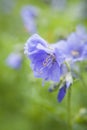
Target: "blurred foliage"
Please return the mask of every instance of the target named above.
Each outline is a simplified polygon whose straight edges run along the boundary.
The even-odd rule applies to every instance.
[[[87,25],[87,17],[82,13],[86,12],[81,7],[85,1],[75,0],[67,0],[67,5],[66,9],[60,12],[53,10],[51,6],[46,1],[42,0],[27,0],[23,1],[19,0],[0,0],[0,130],[32,130],[36,129],[45,130],[55,130],[57,129],[62,130],[67,129],[67,95],[61,104],[57,102],[57,92],[51,93],[48,92],[48,88],[50,85],[50,83],[46,83],[44,87],[42,87],[42,79],[37,79],[33,76],[33,72],[31,70],[29,66],[29,60],[23,55],[23,60],[21,68],[18,70],[14,70],[6,66],[5,61],[8,55],[18,47],[17,44],[23,47],[26,41],[30,35],[25,31],[20,13],[21,9],[24,5],[31,4],[39,8],[40,12],[36,22],[37,22],[38,33],[49,42],[55,42],[59,39],[64,38],[71,32],[75,29],[76,25],[81,24]],[[81,73],[83,78],[79,81],[78,79],[72,87],[72,98],[71,102],[72,106],[72,112],[73,130],[87,130],[87,113],[82,115],[79,114],[80,110],[83,108],[87,109],[87,68],[85,68]],[[85,85],[81,82],[84,81]],[[83,67],[86,63],[81,66]]]

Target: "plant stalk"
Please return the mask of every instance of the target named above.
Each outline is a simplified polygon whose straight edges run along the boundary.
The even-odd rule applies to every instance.
[[[69,87],[68,91],[67,104],[67,113],[68,117],[67,118],[68,130],[72,130],[72,126],[71,117],[71,87]]]

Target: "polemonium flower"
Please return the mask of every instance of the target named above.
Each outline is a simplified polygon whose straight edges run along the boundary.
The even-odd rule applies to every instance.
[[[18,53],[19,54],[13,53],[12,53],[7,57],[6,62],[6,64],[10,67],[14,69],[19,69],[21,66],[22,58],[20,54]]]
[[[45,80],[51,80],[55,82],[58,82],[60,80],[61,72],[61,65],[63,64],[64,60],[63,54],[57,49],[59,48],[51,48],[50,44],[49,46],[47,42],[38,35],[36,34],[35,34],[29,38],[25,46],[25,55],[26,53],[28,57],[31,61],[31,67],[34,72],[34,75],[39,78],[41,78]]]
[[[21,13],[22,18],[24,23],[24,25],[27,31],[32,34],[36,32],[37,28],[36,30],[36,26],[35,17],[38,16],[38,12],[37,8],[36,8],[32,6],[26,6],[22,8]]]
[[[87,46],[86,41],[87,43],[86,37],[86,33],[84,37],[83,33],[84,35],[84,31],[82,32],[81,33],[79,29],[77,32],[72,33],[68,36],[67,40],[62,40],[58,42],[60,43],[57,43],[57,47],[65,54],[67,60],[68,59],[72,59],[70,60],[74,62],[84,60],[86,57],[87,59],[86,50]]]

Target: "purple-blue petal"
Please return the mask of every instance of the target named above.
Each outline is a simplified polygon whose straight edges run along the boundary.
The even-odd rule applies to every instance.
[[[28,38],[26,45],[25,43],[24,52],[25,54],[29,55],[29,53],[34,51],[38,50],[37,46],[40,44],[45,47],[47,47],[47,42],[37,34],[32,35],[29,39]]]
[[[32,34],[36,33],[37,29],[36,25],[35,18],[38,14],[37,8],[36,8],[33,6],[24,6],[21,11],[21,15],[24,23],[24,25],[27,31]]]
[[[22,58],[20,54],[12,53],[7,57],[6,62],[6,64],[10,67],[14,69],[16,69],[20,68],[22,60]]]
[[[70,87],[72,83],[68,81],[67,83],[66,81],[66,87],[69,88]]]
[[[51,67],[51,69],[50,67],[48,71],[49,79],[50,80],[51,80],[55,82],[59,82],[60,78],[60,68],[57,62],[54,62]]]
[[[57,98],[59,102],[61,102],[65,96],[66,94],[66,84],[64,84],[64,86],[59,89],[58,96]]]

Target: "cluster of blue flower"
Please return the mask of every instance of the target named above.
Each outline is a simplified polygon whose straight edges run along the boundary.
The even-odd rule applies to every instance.
[[[35,77],[41,78],[46,81],[53,81],[54,85],[54,87],[49,89],[51,92],[57,88],[59,88],[58,97],[58,101],[61,102],[64,97],[66,93],[68,88],[70,88],[73,83],[72,66],[74,64],[76,64],[76,62],[80,62],[87,59],[87,35],[85,30],[84,27],[80,26],[79,25],[76,29],[76,31],[72,33],[68,36],[66,40],[61,40],[54,44],[48,44],[47,41],[46,41],[37,34],[35,34],[28,39],[26,43],[24,48],[24,52],[31,61],[31,65],[30,65],[34,73]]]

